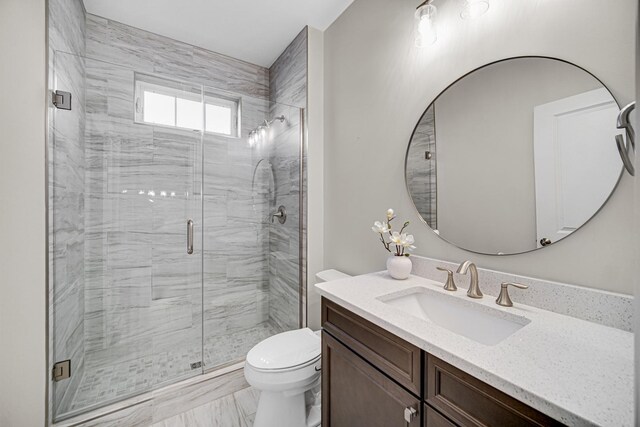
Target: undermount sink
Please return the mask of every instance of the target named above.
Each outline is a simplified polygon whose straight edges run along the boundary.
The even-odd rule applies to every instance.
[[[470,301],[443,294],[434,290],[421,287],[417,287],[379,297],[379,300],[410,315],[429,321],[458,334],[485,345],[495,345],[507,338],[530,322],[527,318],[495,309]]]

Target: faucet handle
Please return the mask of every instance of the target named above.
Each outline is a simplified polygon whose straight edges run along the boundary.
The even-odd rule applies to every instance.
[[[447,280],[444,286],[444,289],[448,291],[455,291],[457,290],[457,286],[455,284],[453,276],[453,272],[451,270],[441,267],[436,267],[436,269],[445,272],[449,273],[448,274]]]
[[[501,288],[500,293],[496,301],[497,304],[506,307],[512,307],[513,303],[509,295],[508,290],[508,286],[513,286],[520,289],[528,289],[529,286],[518,283],[508,282],[501,282]]]

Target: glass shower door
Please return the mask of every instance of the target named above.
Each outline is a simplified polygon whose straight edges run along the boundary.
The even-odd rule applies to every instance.
[[[58,420],[202,373],[202,179],[202,116],[195,107],[202,104],[202,87],[141,74],[129,68],[87,58],[55,52],[55,89],[71,93],[71,110],[53,109],[50,131],[50,261],[52,364],[70,359],[71,377],[53,382],[52,403],[54,419]]]
[[[233,138],[208,132],[204,136],[203,210],[206,220],[203,237],[204,299],[204,367],[206,371],[243,361],[248,351],[261,341],[275,334],[301,327],[300,243],[302,122],[300,109],[242,95],[240,136]],[[282,205],[286,212],[286,219],[282,222],[273,216]],[[205,97],[216,92],[216,89],[204,87]]]

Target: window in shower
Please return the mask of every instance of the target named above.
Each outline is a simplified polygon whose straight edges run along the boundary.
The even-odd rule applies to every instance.
[[[203,130],[203,117],[205,132],[232,137],[239,137],[240,99],[228,97],[214,93],[204,93],[204,102],[199,88],[194,87],[192,92],[185,90],[184,84],[143,74],[135,73],[135,122],[140,123],[167,126],[186,129]]]

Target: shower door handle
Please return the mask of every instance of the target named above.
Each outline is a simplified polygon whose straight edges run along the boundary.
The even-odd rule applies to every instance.
[[[194,239],[193,227],[194,227],[193,221],[190,218],[187,222],[187,254],[192,255],[194,251],[193,239]]]

